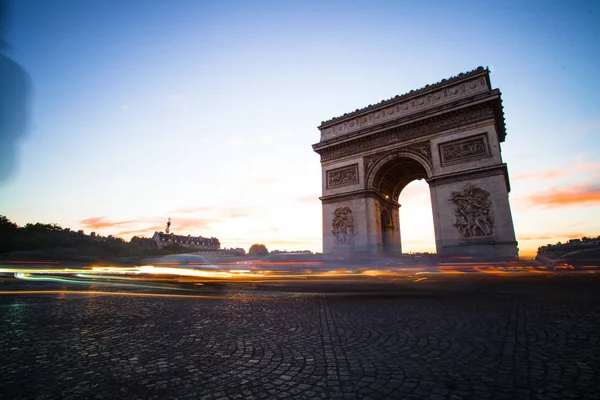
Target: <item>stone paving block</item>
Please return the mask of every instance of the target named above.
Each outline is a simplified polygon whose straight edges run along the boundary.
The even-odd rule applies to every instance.
[[[600,286],[597,281],[548,281],[542,285],[500,280],[429,288],[426,293],[400,286],[382,293],[378,287],[363,287],[361,292],[344,291],[344,296],[326,291],[293,293],[271,288],[256,290],[231,289],[219,299],[200,299],[109,296],[66,297],[0,296],[0,368],[1,398],[175,398],[238,399],[300,398],[511,399],[540,398],[555,399],[600,398],[596,389],[600,368]]]

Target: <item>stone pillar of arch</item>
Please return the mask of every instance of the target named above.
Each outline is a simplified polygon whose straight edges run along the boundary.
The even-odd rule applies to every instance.
[[[510,188],[507,168],[501,157],[500,144],[506,136],[500,91],[491,87],[488,69],[480,68],[322,123],[320,127],[321,141],[312,147],[321,157],[323,188],[323,250],[326,255],[345,256],[363,253],[378,255],[396,255],[401,253],[401,247],[398,198],[405,186],[417,179],[424,179],[429,183],[437,251],[439,255],[467,256],[479,259],[497,260],[515,259],[518,254],[508,195]]]

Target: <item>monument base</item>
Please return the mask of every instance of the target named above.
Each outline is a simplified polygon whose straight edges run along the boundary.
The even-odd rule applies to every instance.
[[[467,242],[456,245],[449,245],[438,247],[438,255],[444,257],[467,257],[473,261],[511,261],[518,260],[518,242],[500,242],[490,241],[488,242],[481,242],[477,243]]]

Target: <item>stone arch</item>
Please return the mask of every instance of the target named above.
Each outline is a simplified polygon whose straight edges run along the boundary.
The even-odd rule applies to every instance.
[[[434,175],[433,168],[429,160],[422,156],[409,151],[401,150],[385,152],[374,160],[366,169],[365,178],[365,189],[369,190],[369,189],[373,188],[373,182],[375,173],[384,165],[391,160],[401,158],[405,158],[413,160],[421,165],[421,167],[425,170],[427,174],[426,178],[430,178]]]
[[[374,163],[368,172],[365,181],[366,189],[375,191],[387,199],[397,202],[400,194],[404,187],[414,180],[430,178],[433,173],[430,164],[420,156],[409,152],[398,151],[382,157]]]
[[[500,144],[505,140],[506,131],[500,90],[492,88],[488,70],[481,67],[474,70],[326,121],[320,124],[321,140],[312,147],[321,157],[323,184],[323,254],[334,254],[339,252],[383,254],[387,243],[386,229],[393,227],[393,242],[400,253],[399,208],[398,198],[404,187],[414,180],[425,179],[429,186],[437,253],[441,255],[456,255],[490,259],[514,259],[518,254],[508,195],[510,188],[507,168],[502,159]],[[347,209],[353,220],[353,242],[343,245],[332,232],[335,210]],[[388,212],[394,225],[387,224]]]

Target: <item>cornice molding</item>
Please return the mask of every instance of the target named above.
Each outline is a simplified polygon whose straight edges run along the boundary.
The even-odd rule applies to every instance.
[[[353,140],[325,147],[313,145],[314,151],[321,155],[321,162],[333,160],[344,156],[358,154],[365,151],[371,150],[417,138],[424,137],[447,130],[493,118],[495,117],[494,109],[486,103],[468,107],[452,112],[410,124],[399,126],[370,135],[357,138]]]
[[[328,204],[367,198],[373,198],[385,203],[389,206],[399,210],[400,204],[393,200],[385,197],[381,194],[374,190],[358,190],[356,191],[348,192],[340,194],[331,195],[323,196],[319,198],[322,202],[323,205]]]
[[[433,84],[429,84],[419,89],[408,92],[380,102],[342,115],[322,122],[318,129],[322,130],[334,124],[386,106],[389,106],[403,101],[410,100],[414,98],[445,87],[453,85],[462,81],[470,79],[479,75],[485,75],[486,79],[486,83],[491,90],[491,86],[489,80],[489,69],[481,66],[473,70],[445,79]]]
[[[442,175],[438,175],[426,180],[430,187],[434,187],[442,184],[446,184],[465,181],[497,175],[504,175],[507,187],[507,192],[510,192],[510,182],[509,184],[507,165],[504,163],[497,165],[452,173]]]

